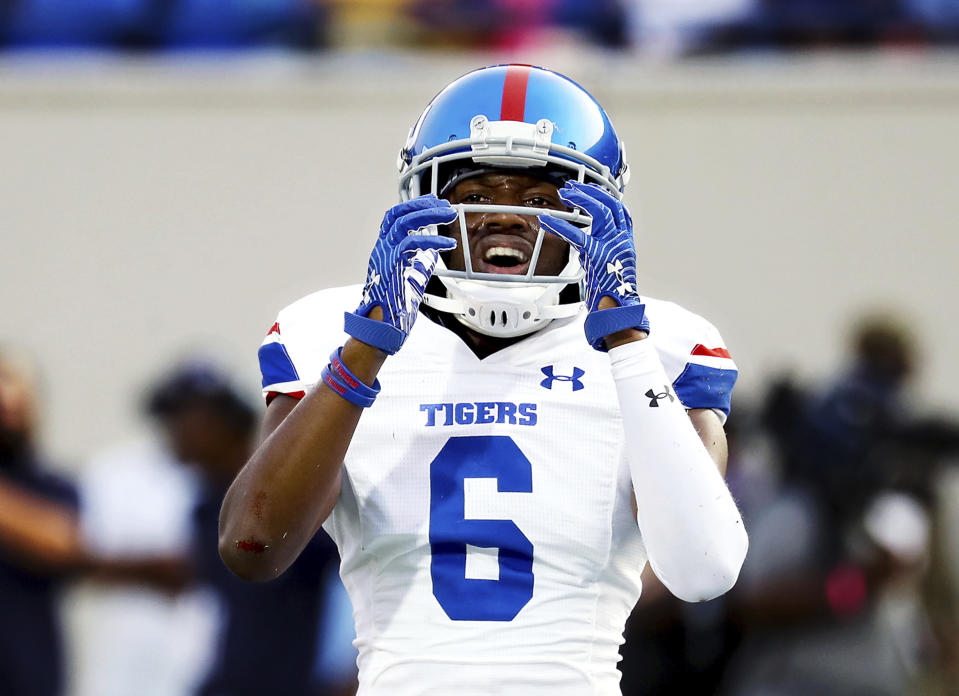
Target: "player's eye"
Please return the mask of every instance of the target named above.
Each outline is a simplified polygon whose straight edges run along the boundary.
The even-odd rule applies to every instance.
[[[540,196],[532,196],[526,199],[525,204],[531,207],[548,208],[555,207],[555,203],[549,198],[544,196]]]
[[[490,198],[480,193],[470,193],[462,196],[460,202],[465,203],[486,203],[490,202]]]

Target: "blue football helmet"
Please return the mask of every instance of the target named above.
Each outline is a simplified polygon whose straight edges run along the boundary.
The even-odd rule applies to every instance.
[[[400,200],[404,201],[429,193],[442,197],[456,180],[470,174],[505,169],[541,174],[561,185],[564,178],[598,184],[620,199],[629,175],[622,145],[601,105],[577,83],[555,72],[529,65],[501,65],[474,70],[448,85],[430,103],[412,128],[398,159]],[[574,253],[558,276],[534,274],[546,230],[540,229],[527,272],[517,275],[485,273],[471,270],[466,213],[506,212],[529,216],[547,213],[586,227],[591,220],[584,212],[481,204],[457,204],[466,271],[451,271],[440,260],[435,272],[446,291],[446,297],[427,292],[423,302],[437,310],[454,314],[470,328],[484,334],[501,337],[521,336],[542,328],[553,319],[575,315],[581,303],[560,304],[560,293],[567,285],[579,282],[584,274]]]

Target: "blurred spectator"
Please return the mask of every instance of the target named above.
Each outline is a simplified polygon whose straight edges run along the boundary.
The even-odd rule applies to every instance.
[[[421,29],[414,42],[418,45],[487,49],[511,50],[549,43],[557,38],[557,32],[561,31],[590,43],[615,48],[626,46],[627,38],[624,10],[620,0],[595,0],[588,3],[577,0],[494,0],[484,3],[467,2],[462,0],[416,0],[410,5],[409,13]]]
[[[27,366],[15,363],[9,355],[0,355],[0,613],[4,617],[0,625],[0,679],[4,693],[10,696],[54,696],[62,692],[63,666],[60,629],[55,607],[55,595],[58,559],[62,554],[54,534],[43,534],[43,530],[7,528],[17,521],[16,508],[23,507],[45,526],[61,528],[60,536],[69,540],[77,503],[75,491],[67,484],[45,473],[34,452],[33,441],[35,418],[35,389],[31,372]],[[13,513],[14,520],[5,519]]]
[[[55,696],[63,692],[64,678],[61,631],[56,606],[58,580],[81,573],[99,580],[114,582],[148,583],[174,593],[187,582],[187,570],[182,560],[174,557],[102,557],[91,553],[83,543],[77,519],[78,497],[73,487],[45,472],[34,443],[37,417],[35,372],[27,359],[3,351],[0,355],[0,615],[0,684],[4,696]]]
[[[159,22],[155,17],[150,25],[160,30],[152,35],[159,35],[160,44],[177,48],[240,48],[254,46],[272,46],[293,49],[314,49],[322,47],[326,41],[324,32],[325,16],[322,4],[315,0],[233,0],[229,3],[222,0],[169,0],[151,5],[162,7]]]
[[[0,45],[24,48],[194,49],[198,48],[237,49],[267,46],[310,51],[331,46],[362,46],[376,49],[393,46],[512,50],[546,46],[570,39],[607,48],[637,47],[643,53],[669,57],[701,52],[762,48],[871,47],[885,45],[955,44],[959,39],[959,4],[954,0],[646,0],[491,0],[481,3],[458,0],[76,0],[68,4],[54,0],[9,0],[0,3]]]
[[[959,695],[959,621],[959,476],[952,464],[959,462],[959,426],[945,419],[914,416],[903,396],[918,359],[911,332],[881,316],[872,316],[854,326],[849,364],[826,389],[806,391],[787,380],[775,386],[760,413],[738,408],[727,426],[730,451],[728,479],[751,533],[750,551],[737,585],[727,597],[692,606],[672,599],[650,573],[645,574],[643,595],[627,625],[622,664],[624,696],[669,693],[721,694],[725,696],[876,696],[911,693],[940,696]]]
[[[420,29],[413,41],[417,46],[432,47],[489,48],[496,44],[499,32],[505,21],[505,12],[495,3],[478,3],[461,0],[415,0],[409,8],[409,13]]]
[[[929,39],[936,43],[956,43],[959,39],[959,2],[955,0],[904,0],[910,15],[913,19],[924,27]]]
[[[218,605],[212,592],[193,583],[184,591],[174,595],[143,586],[106,586],[87,582],[70,595],[70,619],[76,627],[70,647],[74,669],[71,678],[71,696],[129,696],[133,684],[138,696],[190,696],[210,667],[219,619]],[[123,554],[132,557],[162,553],[190,559],[193,531],[192,514],[198,491],[196,476],[151,438],[112,446],[83,467],[77,480],[82,502],[80,516],[84,539],[93,553],[102,556]]]
[[[750,15],[712,28],[705,49],[719,51],[741,48],[816,49],[863,48],[904,45],[911,46],[932,43],[954,42],[957,37],[955,17],[947,10],[911,0],[759,0],[755,9]]]
[[[83,577],[113,583],[151,586],[171,594],[166,600],[138,588],[112,594],[118,607],[133,611],[99,627],[114,644],[123,637],[131,643],[115,651],[93,649],[91,654],[104,661],[104,675],[74,686],[100,696],[135,693],[168,696],[188,692],[211,696],[265,694],[312,696],[350,693],[355,667],[349,641],[350,618],[344,627],[344,602],[326,580],[335,565],[335,550],[327,537],[320,534],[283,578],[269,585],[251,585],[233,577],[220,562],[217,546],[217,517],[223,492],[249,454],[256,415],[215,368],[199,364],[184,366],[159,383],[150,396],[148,410],[159,421],[178,460],[197,466],[199,484],[171,475],[161,455],[144,447],[114,451],[97,475],[111,477],[110,485],[88,485],[83,504],[99,507],[111,496],[124,496],[137,508],[117,525],[115,500],[112,513],[90,507],[79,522],[77,490],[43,471],[34,447],[36,386],[29,363],[0,353],[0,612],[0,692],[5,696],[59,696],[65,690],[61,633],[56,603],[60,579]],[[133,620],[144,617],[145,596],[153,602],[152,612],[167,610],[170,621],[147,624]],[[174,645],[157,643],[179,630],[182,639]],[[336,615],[340,628],[323,619],[322,610]],[[192,582],[199,586],[197,593],[181,592]],[[264,654],[275,668],[261,669]],[[321,634],[332,644],[317,644]],[[218,632],[210,617],[221,619]],[[205,661],[206,676],[196,674]]]
[[[826,47],[849,46],[873,46],[888,38],[892,38],[907,30],[909,21],[904,2],[900,0],[762,0],[762,24],[773,44],[789,47],[798,46]]]
[[[410,32],[410,24],[407,14],[407,7],[417,0],[328,0],[329,28],[330,45],[341,48],[363,48],[380,50],[386,47],[405,44]]]
[[[320,0],[119,0],[77,0],[67,3],[56,0],[9,0],[0,4],[0,41],[12,47],[63,48],[238,48],[258,46],[275,46],[297,49],[315,49],[325,44],[325,6]]]
[[[750,16],[755,10],[756,0],[627,0],[630,43],[645,53],[668,57],[692,52],[707,44],[714,33]]]
[[[914,682],[932,639],[920,599],[920,579],[929,555],[930,521],[923,489],[916,477],[901,475],[915,467],[891,446],[905,433],[909,415],[903,404],[903,390],[917,358],[908,331],[880,317],[865,320],[854,333],[851,364],[825,392],[808,395],[786,383],[774,390],[765,410],[765,422],[778,446],[782,475],[781,488],[768,504],[751,514],[751,550],[731,600],[745,638],[729,673],[724,692],[733,696],[810,694],[861,695],[904,694]]]
[[[582,2],[578,0],[555,0],[552,12],[556,25],[570,32],[579,34],[585,41],[607,48],[624,48],[628,46],[630,38],[628,28],[627,6],[628,0],[595,0],[591,2]]]
[[[269,584],[249,584],[232,575],[220,560],[218,549],[218,515],[224,492],[251,453],[257,415],[219,370],[205,363],[190,363],[178,367],[154,388],[148,399],[148,410],[160,424],[170,449],[179,461],[195,466],[200,478],[200,492],[194,512],[194,556],[198,582],[209,587],[220,602],[223,622],[212,667],[196,694],[203,696],[258,696],[265,694],[297,696],[342,693],[350,684],[315,684],[316,655],[324,650],[317,642],[323,620],[324,581],[337,559],[332,541],[321,531],[284,575]],[[356,666],[348,665],[338,673],[353,676]]]

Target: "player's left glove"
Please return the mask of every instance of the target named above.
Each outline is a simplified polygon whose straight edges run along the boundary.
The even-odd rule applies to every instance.
[[[457,213],[446,200],[441,200],[430,194],[395,205],[385,215],[371,255],[361,303],[355,312],[345,312],[345,331],[356,339],[392,354],[397,352],[405,341],[413,325],[428,282],[438,261],[438,252],[453,249],[456,245],[455,240],[445,236],[415,234],[426,226],[449,223],[456,219]],[[383,321],[369,320],[368,315],[375,306],[382,307]]]
[[[570,181],[559,191],[560,198],[569,205],[582,209],[592,217],[590,233],[565,221],[549,215],[539,215],[539,222],[548,231],[567,241],[579,254],[579,260],[586,273],[582,286],[588,311],[585,326],[587,340],[595,350],[606,351],[604,336],[630,328],[649,331],[649,323],[645,316],[645,307],[638,296],[636,281],[636,258],[631,217],[623,204],[597,185]],[[602,297],[610,297],[620,306],[601,310],[597,307]]]

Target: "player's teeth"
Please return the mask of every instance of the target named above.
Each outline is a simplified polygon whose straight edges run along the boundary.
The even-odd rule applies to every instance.
[[[486,253],[484,258],[488,261],[497,257],[508,257],[517,259],[521,263],[525,263],[527,259],[526,254],[520,250],[507,247],[491,247]]]

